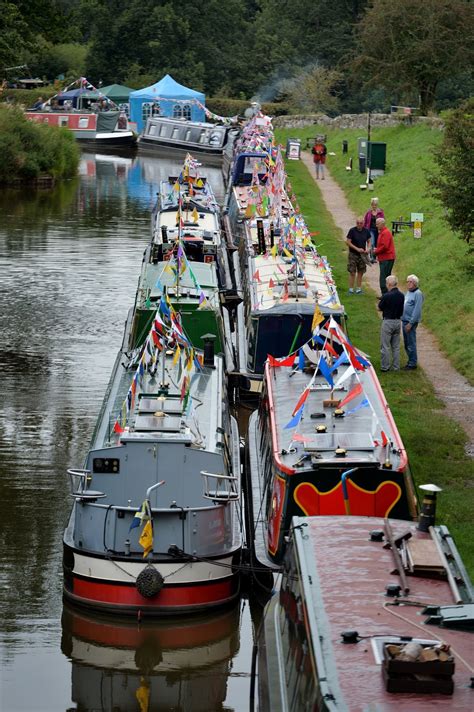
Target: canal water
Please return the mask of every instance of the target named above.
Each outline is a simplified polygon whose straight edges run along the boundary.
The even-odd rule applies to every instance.
[[[144,249],[150,234],[150,215],[160,180],[179,170],[181,164],[154,157],[130,158],[83,153],[79,177],[47,192],[30,189],[0,191],[0,543],[0,708],[1,712],[121,711],[164,710],[248,710],[253,627],[248,601],[244,599],[232,610],[203,617],[141,625],[62,609],[62,534],[71,505],[66,468],[82,465],[112,366],[120,345],[127,310],[133,303]],[[202,167],[220,199],[224,188],[219,169]]]

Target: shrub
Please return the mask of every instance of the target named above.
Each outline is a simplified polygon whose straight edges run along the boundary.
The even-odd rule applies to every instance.
[[[79,159],[79,150],[73,134],[67,130],[34,123],[28,120],[20,110],[13,107],[0,105],[0,183],[34,180],[41,175],[49,175],[55,178],[69,177],[76,174]]]

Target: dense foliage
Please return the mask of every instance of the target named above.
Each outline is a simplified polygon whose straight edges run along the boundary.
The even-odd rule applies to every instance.
[[[436,151],[436,163],[439,170],[431,173],[430,182],[435,194],[444,206],[446,219],[451,229],[459,235],[473,250],[474,222],[474,207],[473,203],[474,189],[474,97],[454,111],[447,118],[443,141]]]
[[[95,84],[119,82],[136,88],[148,85],[169,73],[178,81],[214,96],[291,102],[295,109],[330,112],[389,108],[390,104],[417,103],[420,95],[424,111],[439,103],[443,108],[455,105],[472,94],[473,5],[466,0],[315,0],[202,0],[200,4],[186,0],[176,3],[167,0],[0,0],[0,68],[26,64],[31,74],[53,79],[60,74],[71,80],[82,74]],[[15,70],[2,71],[7,80],[14,78]]]
[[[7,106],[0,106],[0,183],[14,183],[18,181],[31,181],[41,176],[46,175],[56,178],[72,176],[76,174],[79,160],[79,150],[71,131],[34,123],[26,119],[24,115],[20,110]]]

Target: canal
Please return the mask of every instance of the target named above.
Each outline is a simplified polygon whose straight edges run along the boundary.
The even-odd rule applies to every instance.
[[[197,710],[248,710],[253,627],[248,600],[242,599],[234,609],[203,617],[146,625],[99,618],[62,607],[62,534],[71,506],[66,468],[82,465],[123,331],[128,308],[133,304],[143,252],[150,235],[150,216],[159,181],[178,171],[181,164],[153,157],[130,158],[83,153],[78,179],[60,184],[54,191],[4,190],[0,193],[0,384],[0,509],[1,513],[0,602],[0,709],[4,712],[108,711]],[[223,185],[218,168],[203,168],[218,198],[223,198]]]

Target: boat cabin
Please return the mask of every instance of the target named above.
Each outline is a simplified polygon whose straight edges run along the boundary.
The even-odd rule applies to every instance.
[[[403,709],[412,712],[466,712],[473,709],[474,693],[472,674],[474,663],[474,591],[447,527],[433,527],[426,533],[419,530],[414,522],[380,518],[325,516],[293,519],[288,547],[285,555],[281,585],[265,611],[259,643],[258,666],[259,709],[263,712],[298,712],[302,710],[317,710],[321,712],[398,712]],[[452,575],[453,561],[459,563]]]

